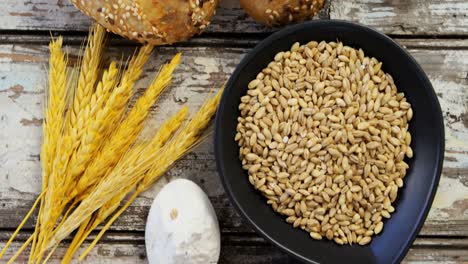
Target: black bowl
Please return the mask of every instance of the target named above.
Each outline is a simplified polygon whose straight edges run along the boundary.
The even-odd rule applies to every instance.
[[[402,260],[422,226],[432,203],[440,177],[444,152],[444,128],[441,110],[437,98],[429,80],[415,60],[400,46],[387,36],[374,30],[357,24],[340,21],[313,21],[289,27],[270,36],[257,45],[239,64],[227,84],[216,116],[215,151],[218,170],[225,188],[233,204],[254,228],[267,239],[294,257],[308,263],[396,263]],[[410,124],[410,128],[414,158],[407,161],[410,167],[404,180],[405,186],[399,190],[394,212],[391,218],[385,222],[383,232],[374,238],[369,246],[340,246],[330,241],[314,241],[309,234],[286,223],[283,217],[274,212],[260,193],[254,189],[249,182],[247,173],[242,168],[238,157],[240,149],[234,139],[239,111],[240,97],[246,93],[247,85],[274,57],[276,53],[289,49],[294,42],[306,43],[312,40],[340,41],[350,46],[363,49],[368,56],[373,56],[383,62],[383,70],[391,74],[399,90],[404,92],[414,111],[414,117]]]

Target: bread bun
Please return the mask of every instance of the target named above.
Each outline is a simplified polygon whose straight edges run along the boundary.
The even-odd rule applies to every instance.
[[[240,3],[247,13],[258,22],[268,26],[279,26],[301,21],[310,19],[323,7],[325,0],[240,0]]]
[[[208,26],[218,4],[218,0],[70,0],[75,6],[87,15],[93,18],[110,31],[124,37],[144,43],[150,43],[156,45],[164,45],[186,40],[196,34],[200,33]]]

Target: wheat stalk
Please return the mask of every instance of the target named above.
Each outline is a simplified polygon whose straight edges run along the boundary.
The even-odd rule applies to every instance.
[[[115,194],[114,190],[117,189],[124,188],[132,183],[135,184],[137,179],[150,168],[154,161],[158,159],[162,154],[169,155],[171,154],[163,151],[164,147],[160,151],[154,152],[148,151],[147,147],[140,153],[133,153],[127,157],[117,164],[117,165],[111,173],[97,185],[93,191],[89,196],[85,198],[72,214],[68,218],[51,240],[46,249],[61,241],[80,225],[84,220],[110,200]]]
[[[152,145],[141,152],[140,158],[148,156],[151,156],[151,153],[158,153],[148,172],[144,173],[129,181],[131,184],[127,185],[133,187],[136,181],[140,181],[135,192],[117,213],[109,220],[86,250],[80,255],[80,260],[83,260],[84,258],[97,243],[102,236],[114,221],[119,217],[138,195],[150,187],[156,181],[171,167],[173,163],[181,157],[190,149],[200,141],[201,134],[208,125],[217,108],[223,89],[222,89],[212,98],[207,100],[190,122],[172,139],[158,151],[153,150],[151,146],[162,146],[157,141],[156,136],[153,140]]]
[[[15,261],[19,256],[26,248],[31,242],[34,238],[34,234],[27,239],[27,240],[18,250],[9,260],[7,263],[7,264],[11,264],[15,263]]]
[[[68,186],[64,181],[69,179],[66,176],[70,158],[79,145],[82,133],[85,130],[89,115],[90,108],[89,103],[94,90],[94,86],[99,72],[99,65],[103,47],[103,43],[105,32],[101,26],[95,25],[89,36],[87,45],[81,66],[77,87],[74,93],[74,99],[71,108],[68,112],[67,125],[63,130],[58,143],[59,145],[57,149],[48,180],[47,186],[51,186],[45,197],[45,202],[40,214],[40,221],[45,224],[39,226],[39,241],[43,241],[54,225],[57,218],[60,216],[62,208],[66,205],[64,194]],[[54,206],[56,210],[51,210]]]
[[[101,222],[102,222],[115,211],[119,207],[120,203],[126,196],[134,187],[128,189],[124,189],[116,195],[107,203],[96,212],[90,217],[83,222],[77,232],[63,259],[62,263],[69,263],[76,252],[81,245],[94,229],[98,227]]]
[[[43,196],[44,196],[45,192],[42,192],[36,200],[31,208],[20,224],[14,232],[10,238],[5,245],[3,249],[0,253],[0,259],[2,258],[6,251],[13,241],[14,239],[25,224],[27,220],[32,214],[40,201],[41,201]],[[34,237],[32,234],[31,239],[35,238]]]
[[[106,224],[93,241],[80,256],[79,259],[81,261],[85,260],[84,259],[94,247],[100,239],[110,226],[130,205],[137,197],[139,193],[135,192],[129,197],[129,198],[127,202],[123,205],[117,213],[112,216],[112,217]],[[115,209],[119,207],[117,205],[117,207]]]
[[[107,141],[103,147],[103,151],[99,152],[97,156],[86,170],[75,187],[75,192],[82,194],[90,187],[97,183],[107,172],[111,170],[121,157],[135,140],[140,133],[143,127],[144,121],[149,113],[151,107],[165,88],[169,85],[172,79],[172,74],[179,63],[181,55],[179,53],[172,59],[170,63],[165,65],[145,93],[139,98],[126,118],[120,125]]]
[[[186,118],[188,111],[188,107],[183,107],[180,111],[164,122],[154,135],[153,135],[151,140],[145,144],[135,146],[125,155],[128,156],[133,157],[141,153],[144,148],[148,148],[147,152],[151,150],[155,152],[159,150],[171,137],[179,128]],[[69,254],[73,255],[78,248],[89,234],[102,222],[108,218],[119,206],[122,200],[134,189],[134,185],[129,185],[101,207],[94,215],[92,223],[87,225],[88,228],[85,234],[83,234],[81,238],[78,238],[77,246]],[[89,247],[86,252],[88,252],[98,240],[97,238]]]
[[[74,255],[86,238],[91,232],[91,230],[88,234],[88,230],[90,229],[89,224],[90,222],[94,222],[93,220],[95,216],[94,215],[89,217],[81,224],[81,225],[77,231],[65,254],[62,259],[62,264],[70,263]]]
[[[96,115],[95,119],[91,120],[87,130],[85,132],[80,144],[81,146],[72,158],[74,165],[71,171],[71,178],[75,179],[83,173],[89,162],[99,148],[103,141],[102,139],[107,137],[112,129],[113,125],[119,120],[120,120],[127,104],[133,93],[133,88],[135,84],[142,72],[143,67],[151,54],[153,47],[149,45],[147,45],[141,48],[137,56],[133,57],[119,84],[111,93],[106,103],[102,109],[98,109]]]
[[[41,208],[43,205],[43,197],[47,189],[49,176],[52,169],[52,161],[56,151],[56,147],[62,128],[62,123],[64,115],[66,103],[66,98],[67,94],[66,90],[67,84],[67,58],[62,49],[63,39],[60,37],[55,40],[52,40],[49,46],[50,53],[49,68],[49,77],[48,98],[45,108],[45,113],[43,125],[43,142],[40,155],[41,156],[42,174],[43,175],[42,190],[40,196],[28,214],[12,236],[0,254],[0,258],[1,258],[17,234],[31,214],[34,209],[37,205],[37,201],[41,200]],[[34,240],[33,235],[30,240]]]
[[[149,171],[144,176],[138,186],[137,191],[142,192],[148,188],[163,175],[164,172],[177,160],[182,156],[194,145],[200,140],[201,134],[208,125],[215,113],[220,100],[223,89],[221,89],[214,97],[207,100],[188,124],[163,148],[165,153],[171,153],[169,154],[165,154],[158,157]]]
[[[111,93],[107,101],[102,109],[97,110],[95,119],[90,120],[84,131],[79,144],[79,148],[74,152],[69,161],[73,164],[70,169],[69,173],[61,168],[66,168],[67,159],[58,157],[56,177],[51,178],[56,181],[61,177],[67,175],[66,179],[70,182],[82,173],[87,165],[98,149],[112,126],[119,120],[124,111],[128,101],[132,95],[133,87],[140,75],[143,67],[150,55],[152,50],[152,46],[143,46],[140,50],[137,56],[133,57],[126,72],[124,74],[119,84]],[[39,234],[39,243],[36,247],[37,252],[41,252],[44,245],[44,241],[47,241],[57,220],[67,203],[71,198],[66,196],[67,190],[73,190],[73,184],[66,186],[61,186],[57,189],[63,192],[54,197],[67,197],[66,201],[59,201],[53,197],[46,197],[46,206],[49,202],[48,208],[52,208],[51,203],[54,209],[47,211],[52,215],[44,217],[45,220],[40,222],[46,223]],[[70,149],[71,136],[67,133],[59,143],[65,149]],[[42,256],[37,257],[35,252],[34,257],[36,259]]]
[[[220,97],[221,91],[217,95],[207,101],[201,108],[191,121],[172,139],[162,148],[156,152],[148,152],[146,148],[140,153],[126,159],[119,163],[106,179],[100,182],[89,196],[85,198],[73,213],[57,231],[45,249],[49,248],[61,241],[78,227],[85,219],[115,196],[113,190],[117,189],[124,188],[132,183],[135,184],[149,168],[152,173],[162,174],[178,159],[199,140],[201,133],[208,125],[216,110]],[[143,189],[154,177],[144,180],[141,189]],[[157,164],[159,169],[154,168],[153,164]]]

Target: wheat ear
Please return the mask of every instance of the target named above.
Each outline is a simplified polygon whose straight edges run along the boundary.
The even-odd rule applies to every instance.
[[[141,157],[142,151],[136,153],[130,150],[131,155],[128,155],[119,162],[113,171],[95,187],[95,188],[81,203],[67,219],[51,240],[49,244],[42,250],[45,250],[57,243],[61,241],[73,231],[88,217],[94,212],[100,208],[115,196],[114,190],[124,188],[129,185],[128,182],[130,182],[136,178],[150,168],[153,160],[158,154],[160,152],[152,152],[150,157]],[[155,136],[161,135],[163,129],[159,129]],[[169,127],[178,127],[178,125],[173,124]],[[174,120],[180,120],[180,118],[174,117]],[[175,130],[169,132],[169,137]],[[185,108],[182,113],[187,112],[187,109]],[[152,140],[150,144],[151,146],[154,141]]]
[[[98,118],[98,113],[105,107],[116,84],[119,72],[115,62],[112,62],[107,70],[103,74],[101,81],[97,85],[96,89],[91,98],[90,104],[83,109],[80,113],[79,124],[84,124],[84,119],[88,119],[88,125]],[[84,145],[82,150],[86,150],[86,155],[79,156],[84,153],[77,153],[81,150],[75,148],[71,154],[70,166],[64,185],[71,188],[75,187],[73,183],[77,181],[77,179],[85,169],[88,159],[93,156],[93,149],[85,149]],[[80,132],[74,133],[74,142],[80,143],[82,140],[82,135],[87,131],[87,127],[85,126],[78,125]],[[100,129],[106,129],[105,127]],[[67,190],[68,193],[71,190]]]
[[[52,170],[53,162],[56,152],[56,148],[63,126],[63,121],[66,107],[67,87],[67,58],[62,49],[63,40],[60,36],[57,40],[52,39],[49,45],[50,54],[49,65],[49,80],[48,89],[46,93],[48,98],[46,102],[43,126],[43,141],[40,156],[41,156],[42,178],[42,193],[41,195],[45,193],[49,182],[49,176]],[[42,211],[44,198],[40,198],[41,202],[39,216],[42,216]],[[39,234],[37,230],[40,227],[36,227],[35,234]],[[36,240],[36,235],[33,237],[34,243]]]
[[[121,157],[135,140],[140,133],[143,127],[144,121],[149,113],[151,107],[163,91],[170,83],[172,79],[172,74],[180,61],[181,56],[179,52],[169,63],[165,65],[150,86],[145,92],[137,101],[128,115],[107,141],[103,147],[103,151],[99,152],[97,156],[88,167],[75,188],[77,193],[83,193],[91,186],[97,183],[107,172],[111,170]]]
[[[78,125],[85,125],[86,119],[81,119],[80,116],[85,107],[89,105],[99,73],[99,68],[104,44],[105,30],[102,26],[96,24],[92,26],[89,34],[87,43],[81,63],[81,67],[76,88],[72,107],[69,111],[69,121],[72,128]]]
[[[113,222],[123,213],[139,194],[148,188],[166,172],[171,167],[173,163],[186,153],[192,146],[198,143],[201,137],[201,134],[208,125],[216,110],[222,93],[222,90],[212,98],[206,101],[195,116],[192,119],[182,130],[158,151],[151,150],[151,146],[159,145],[156,140],[151,143],[149,147],[142,151],[141,156],[152,156],[150,152],[159,154],[154,156],[155,160],[147,173],[141,174],[144,177],[136,177],[128,181],[133,182],[136,180],[141,179],[141,183],[139,184],[137,189],[130,198],[116,214],[109,220],[86,250],[85,250],[80,257],[82,261],[84,258],[96,244]]]
[[[66,104],[66,97],[67,93],[66,89],[67,85],[67,58],[62,50],[63,39],[60,36],[59,38],[50,42],[49,47],[50,52],[49,69],[49,75],[48,98],[45,109],[45,116],[43,126],[43,139],[41,151],[41,160],[43,180],[43,190],[47,187],[48,177],[52,169],[52,162],[55,155],[56,147],[61,133],[62,127]]]
[[[183,107],[180,111],[169,119],[160,127],[147,144],[146,149],[144,146],[140,146],[135,149],[132,149],[128,155],[132,157],[138,155],[145,155],[142,151],[144,148],[148,152],[158,152],[161,148],[181,126],[187,115],[188,111],[188,107]],[[80,245],[84,240],[98,225],[109,217],[119,206],[122,201],[134,188],[134,184],[131,184],[123,189],[123,191],[116,195],[99,209],[95,214],[94,223],[82,239]],[[107,229],[121,213],[116,213],[101,230],[99,234],[88,247],[86,251],[82,254],[80,258],[85,257],[96,244],[100,238],[105,232]],[[130,204],[131,200],[128,200],[126,204]]]
[[[96,87],[95,91],[91,97],[90,106],[91,106],[89,114],[89,120],[93,120],[98,110],[103,108],[116,84],[118,80],[119,72],[117,67],[117,63],[113,61],[109,66],[109,68],[103,73],[102,78],[98,83]]]
[[[144,176],[137,188],[140,193],[148,188],[163,175],[171,165],[188,151],[193,145],[197,144],[201,137],[201,134],[209,124],[217,109],[223,90],[222,88],[214,97],[207,100],[188,124],[169,142],[161,149],[164,150],[163,154],[157,157],[152,167]]]
[[[48,99],[46,104],[45,117],[43,125],[43,139],[41,151],[41,160],[43,180],[42,188],[43,192],[49,183],[49,178],[52,171],[54,158],[55,157],[58,144],[63,127],[63,122],[66,108],[67,86],[67,60],[66,56],[62,50],[63,39],[60,37],[56,40],[52,40],[49,45],[50,54],[49,69],[49,80]]]
[[[45,198],[45,204],[40,216],[41,221],[46,224],[40,225],[39,240],[43,240],[44,233],[49,233],[55,222],[54,220],[59,217],[62,209],[67,202],[62,200],[69,185],[63,180],[69,180],[69,177],[65,177],[70,157],[74,151],[79,145],[81,135],[89,119],[89,104],[99,72],[99,65],[103,47],[103,42],[105,34],[104,28],[96,24],[91,31],[83,59],[81,63],[81,70],[78,79],[77,87],[74,92],[74,99],[68,112],[67,125],[61,133],[65,133],[60,138],[59,146],[60,152],[57,151],[52,165],[51,176],[48,180],[48,185],[52,184],[61,186],[52,186]],[[56,210],[52,210],[52,206],[56,206]]]
[[[133,86],[141,74],[144,65],[151,54],[153,47],[149,45],[145,45],[140,50],[137,56],[133,57],[118,86],[112,92],[104,107],[96,113],[96,118],[90,121],[82,137],[79,148],[74,154],[73,161],[75,158],[74,165],[71,169],[72,176],[81,174],[76,172],[76,168],[85,168],[88,163],[95,153],[106,134],[114,124],[116,120],[119,120],[121,115],[124,111],[127,103],[132,94]],[[54,217],[49,217],[46,219],[54,219],[54,221],[42,221],[42,223],[47,223],[46,232],[42,232],[42,237],[36,251],[43,253],[53,226],[58,218],[65,205],[66,204],[59,204],[54,212]],[[67,136],[60,144],[69,144]],[[53,199],[46,200],[46,202],[53,203]],[[34,254],[34,259],[37,259],[38,254]]]
[[[134,85],[141,75],[144,65],[150,56],[152,50],[152,46],[146,45],[141,48],[137,56],[132,58],[127,69],[123,75],[119,84],[111,93],[106,103],[103,108],[97,111],[95,119],[90,121],[88,128],[85,132],[79,148],[72,159],[77,159],[71,171],[71,177],[75,179],[83,173],[92,157],[93,157],[103,141],[102,139],[107,137],[117,121],[120,120],[126,108],[126,106],[133,93],[133,89]],[[78,194],[75,190],[69,198],[72,198]]]
[[[180,132],[158,151],[154,152],[156,155],[150,153],[150,149],[146,148],[139,156],[144,157],[148,156],[155,159],[153,163],[149,165],[150,170],[147,174],[133,174],[128,176],[133,176],[128,179],[128,182],[132,183],[141,178],[142,181],[133,195],[124,205],[107,223],[101,230],[96,238],[80,257],[80,261],[86,256],[110,226],[124,211],[139,194],[146,189],[164,173],[169,169],[172,164],[190,149],[195,144],[199,141],[202,131],[207,127],[217,108],[222,93],[222,89],[217,95],[205,102],[198,112],[193,118]],[[139,176],[144,175],[144,177]]]

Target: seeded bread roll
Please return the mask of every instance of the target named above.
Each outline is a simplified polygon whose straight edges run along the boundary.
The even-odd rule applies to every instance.
[[[240,0],[240,3],[247,13],[258,22],[268,26],[280,26],[292,23],[310,19],[323,7],[325,0]]]
[[[186,40],[196,34],[200,33],[208,26],[218,4],[218,0],[70,0],[74,5],[83,12],[94,19],[109,30],[124,37],[143,43],[150,43],[156,45],[170,44],[181,41]]]

